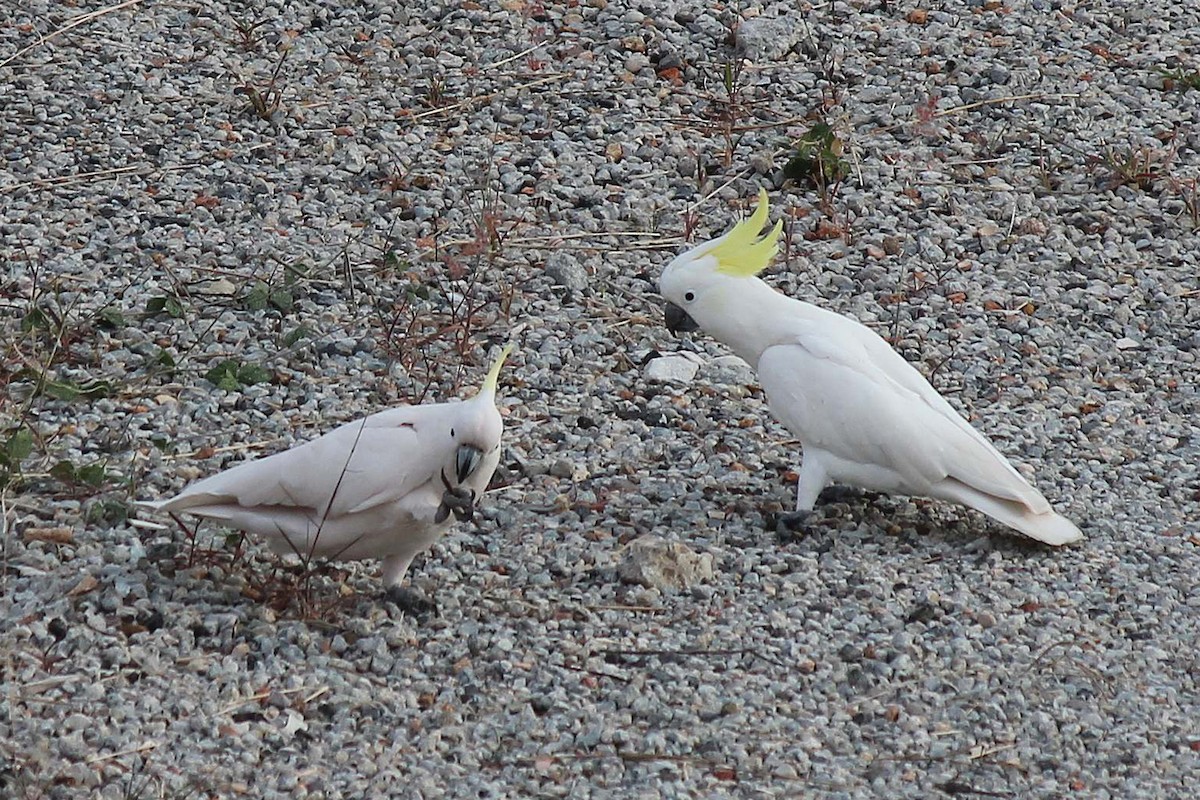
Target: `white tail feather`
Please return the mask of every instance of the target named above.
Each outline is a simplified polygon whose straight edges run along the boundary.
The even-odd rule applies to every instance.
[[[1033,539],[1056,546],[1077,542],[1083,540],[1083,534],[1071,521],[1051,510],[1037,514],[1021,502],[1000,499],[950,478],[936,485],[930,495],[936,497],[967,505],[1020,532]]]

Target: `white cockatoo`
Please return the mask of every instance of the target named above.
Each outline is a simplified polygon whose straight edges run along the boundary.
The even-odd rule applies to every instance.
[[[766,192],[760,191],[758,207],[752,216],[721,237],[696,246],[675,258],[662,273],[659,289],[666,301],[665,322],[671,332],[701,329],[726,345],[755,368],[773,413],[800,441],[804,452],[797,485],[796,513],[788,516],[789,524],[801,522],[814,506],[823,488],[834,483],[882,492],[931,497],[967,505],[1038,541],[1058,546],[1083,539],[1075,524],[1055,512],[1045,498],[908,363],[877,334],[855,320],[781,294],[755,276],[767,267],[777,251],[781,222],[759,238],[769,213]]]
[[[399,586],[414,557],[437,541],[449,529],[452,515],[460,520],[470,518],[475,502],[485,491],[500,459],[502,420],[494,402],[501,366],[513,347],[509,345],[498,355],[478,392],[469,400],[392,408],[341,426],[316,439],[276,454],[244,463],[189,486],[177,496],[145,505],[167,514],[190,513],[265,538],[275,553],[341,560],[382,559],[382,583],[387,594],[410,611],[427,610],[432,604]]]

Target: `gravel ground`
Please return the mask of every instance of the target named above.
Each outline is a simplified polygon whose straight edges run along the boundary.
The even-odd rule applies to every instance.
[[[5,495],[0,617],[0,796],[21,798],[644,797],[1188,797],[1200,781],[1198,674],[1200,244],[1197,234],[1200,91],[1186,86],[1200,67],[1200,10],[1187,2],[939,3],[769,3],[737,10],[655,0],[474,3],[302,0],[28,3],[0,8],[0,231]],[[767,279],[786,292],[855,316],[883,331],[1086,532],[1085,544],[1059,551],[1024,544],[976,513],[934,502],[869,497],[828,504],[808,535],[781,541],[769,518],[791,502],[798,447],[769,416],[752,374],[709,338],[666,336],[653,281],[682,243],[723,232],[762,185],[787,220],[788,249]],[[253,542],[236,561],[218,529],[201,527],[195,554],[181,529],[133,524],[131,503],[393,403],[455,396],[480,380],[489,350],[516,328],[520,346],[501,382],[507,429],[503,465],[476,525],[460,525],[413,567],[411,583],[438,598],[438,616],[414,621],[379,596],[375,564],[332,565],[304,579]],[[707,564],[687,589],[623,581],[622,545],[646,533],[685,545]],[[843,143],[851,174],[825,193],[782,176],[790,144],[823,118]],[[654,358],[680,350],[678,378]]]

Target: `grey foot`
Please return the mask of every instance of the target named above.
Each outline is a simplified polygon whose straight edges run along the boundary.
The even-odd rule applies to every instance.
[[[399,609],[407,616],[419,618],[437,615],[437,606],[433,601],[410,589],[398,586],[394,586],[384,591],[387,598],[396,604]]]
[[[774,517],[772,527],[776,534],[785,539],[795,537],[799,534],[806,532],[810,528],[808,524],[814,514],[811,510],[796,511],[780,514]]]
[[[862,498],[865,494],[864,490],[851,486],[847,486],[834,484],[826,487],[822,490],[818,498],[818,503],[841,503],[854,501]]]
[[[458,521],[471,520],[473,515],[476,495],[473,489],[465,488],[460,486],[452,488],[447,484],[446,490],[443,495],[441,503],[435,514],[435,522],[440,523],[445,521],[452,512]]]

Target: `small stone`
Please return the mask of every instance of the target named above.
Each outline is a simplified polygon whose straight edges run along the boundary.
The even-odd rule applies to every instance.
[[[220,278],[203,284],[196,288],[197,293],[202,294],[220,296],[231,296],[237,293],[237,287],[233,282],[226,278]]]
[[[589,282],[586,269],[567,253],[553,253],[547,258],[545,266],[545,273],[558,285],[575,292],[585,289]]]
[[[688,383],[692,381],[703,362],[699,356],[689,352],[678,352],[660,356],[649,361],[645,366],[644,375],[647,380],[667,382]]]
[[[629,543],[621,552],[617,573],[622,580],[655,589],[688,589],[702,582],[711,580],[714,576],[712,555],[707,553],[699,554],[680,542],[669,541],[653,535],[644,535]]]
[[[744,359],[735,355],[725,355],[713,359],[710,366],[714,381],[729,384],[747,384],[755,382],[756,378],[754,370]]]
[[[1048,231],[1046,226],[1039,218],[1028,218],[1021,221],[1017,226],[1017,231],[1022,235],[1034,235],[1039,236],[1043,235]]]
[[[768,60],[777,60],[785,57],[799,41],[803,33],[803,26],[795,25],[790,19],[773,17],[756,17],[741,21],[736,32],[736,46],[738,53],[749,59],[757,61]]]

